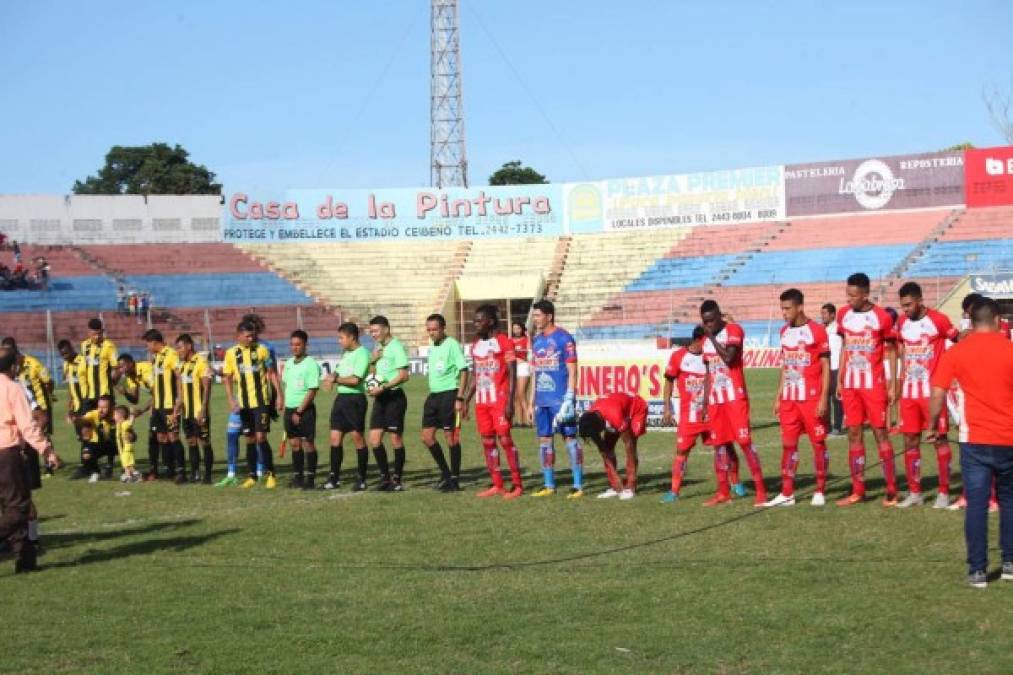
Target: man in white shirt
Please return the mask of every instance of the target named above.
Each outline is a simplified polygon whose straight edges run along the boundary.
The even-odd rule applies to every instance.
[[[825,303],[821,309],[821,318],[829,337],[830,346],[831,388],[829,396],[830,404],[830,436],[843,436],[843,411],[841,401],[837,395],[837,379],[843,340],[837,330],[836,315],[837,310],[833,303]]]

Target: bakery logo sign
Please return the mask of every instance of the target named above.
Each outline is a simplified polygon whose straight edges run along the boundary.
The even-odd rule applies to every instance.
[[[917,155],[850,160],[803,165],[788,165],[785,170],[786,207],[788,216],[813,215],[955,205],[963,202],[964,160],[961,152],[948,152]]]

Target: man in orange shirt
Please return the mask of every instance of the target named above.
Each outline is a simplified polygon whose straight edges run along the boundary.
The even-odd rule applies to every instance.
[[[961,470],[966,491],[965,533],[970,586],[984,589],[987,584],[987,516],[989,494],[993,478],[996,482],[1000,512],[1000,544],[1003,554],[1002,579],[1013,581],[1013,415],[1013,345],[1000,331],[1000,308],[994,300],[984,298],[975,302],[971,310],[972,332],[944,354],[931,379],[932,391],[928,419],[937,419],[943,410],[946,393],[955,379],[962,390],[959,433]],[[926,441],[936,441],[937,429],[931,429]]]

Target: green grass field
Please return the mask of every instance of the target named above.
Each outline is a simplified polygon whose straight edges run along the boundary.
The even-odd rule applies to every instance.
[[[66,469],[35,497],[43,516],[44,572],[15,577],[9,560],[0,573],[0,595],[7,635],[0,660],[2,672],[568,672],[884,672],[1007,673],[1013,671],[1013,583],[994,582],[986,592],[966,587],[961,515],[924,508],[902,511],[870,503],[850,509],[811,508],[807,499],[794,508],[757,512],[749,499],[709,510],[700,506],[713,489],[711,453],[695,449],[681,503],[674,506],[658,503],[670,477],[672,434],[649,434],[641,445],[641,495],[631,502],[529,498],[511,502],[479,500],[472,495],[487,482],[472,422],[465,432],[465,492],[445,496],[429,488],[437,476],[430,457],[410,431],[408,490],[401,494],[222,489],[192,485],[69,482]],[[753,419],[770,490],[776,493],[781,449],[770,411],[775,372],[752,371]],[[847,490],[844,440],[832,439],[832,499]],[[537,451],[531,429],[515,431],[530,486],[536,485]],[[221,472],[225,455],[223,395],[216,387],[215,444]],[[409,429],[420,420],[424,381],[417,377],[410,386]],[[813,487],[808,442],[803,444],[799,493],[806,497]],[[592,494],[605,486],[600,457],[586,453]],[[76,459],[77,448],[61,423],[56,446],[66,459]],[[926,489],[935,488],[933,451],[925,449]],[[319,428],[324,445],[330,395],[321,395]],[[869,470],[871,492],[882,494],[879,466]],[[991,562],[999,559],[993,522]],[[561,452],[563,485],[570,478]]]

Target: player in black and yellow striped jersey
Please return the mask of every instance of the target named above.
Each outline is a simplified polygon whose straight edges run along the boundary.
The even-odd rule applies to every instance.
[[[68,415],[75,415],[82,412],[82,404],[85,398],[86,361],[83,355],[76,352],[70,340],[60,340],[57,346],[59,354],[63,360],[62,372],[64,381],[67,385],[68,395]]]
[[[212,372],[204,357],[196,352],[192,336],[184,333],[177,338],[176,347],[179,358],[177,383],[178,387],[176,409],[181,421],[181,427],[187,442],[192,481],[212,484],[214,457],[210,434],[210,396],[212,380]],[[201,450],[203,454],[203,475],[200,469],[201,461]]]
[[[249,322],[241,322],[237,328],[237,344],[226,350],[223,367],[223,378],[230,409],[240,414],[243,434],[247,440],[247,460],[249,476],[242,486],[248,488],[256,485],[258,456],[266,471],[265,487],[276,488],[272,451],[267,438],[271,420],[270,409],[278,403],[272,396],[272,386],[275,396],[280,395],[281,388],[277,378],[277,373],[270,365],[271,359],[268,349],[256,341],[257,327]]]
[[[118,454],[115,436],[115,423],[113,415],[113,400],[111,395],[99,396],[96,409],[84,413],[73,418],[82,444],[81,453],[81,470],[74,477],[82,478],[88,476],[91,483],[99,481],[98,460],[102,457],[114,457]],[[110,473],[106,478],[112,477]]]
[[[179,359],[176,350],[166,344],[160,331],[151,328],[142,337],[151,356],[152,369],[151,382],[151,410],[150,427],[156,434],[161,453],[171,471],[175,470],[175,483],[181,484],[186,482],[186,475],[184,450],[178,434],[178,418],[176,408],[176,402],[178,391],[178,371]]]
[[[34,356],[20,352],[14,338],[6,337],[0,342],[0,346],[14,353],[17,372],[17,378],[32,394],[37,404],[33,411],[33,416],[40,428],[47,437],[51,436],[53,431],[52,422],[52,409],[54,384],[48,369]]]
[[[103,395],[113,395],[118,357],[117,349],[114,343],[105,337],[102,321],[96,317],[88,322],[90,337],[81,343],[81,353],[85,358],[87,369],[85,381],[85,399],[83,403],[84,410],[90,410],[95,409],[99,397]]]
[[[123,394],[128,402],[135,406],[139,404],[141,391],[146,389],[150,394],[152,382],[152,364],[148,361],[137,361],[129,354],[124,354],[119,357],[116,390]],[[149,469],[144,478],[145,482],[158,479],[158,471],[161,454],[156,434],[148,424],[148,445]],[[172,469],[175,465],[174,458],[168,457],[166,462],[168,477],[172,478],[174,474]],[[133,415],[135,418],[143,414],[150,406],[150,399],[147,407],[134,409]]]

